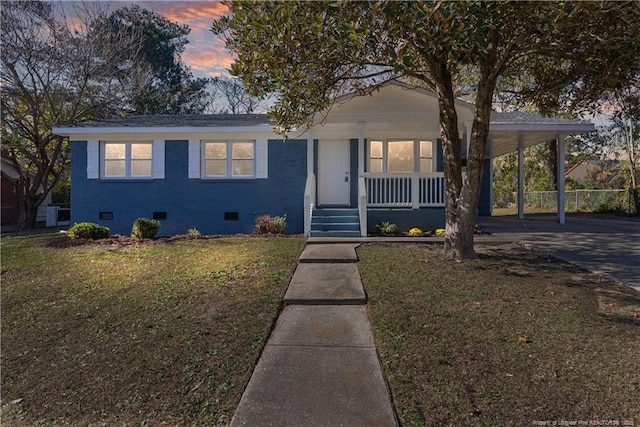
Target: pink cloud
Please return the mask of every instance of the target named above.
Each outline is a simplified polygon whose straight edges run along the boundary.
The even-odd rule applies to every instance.
[[[190,67],[196,77],[202,77],[217,76],[223,74],[228,74],[227,70],[233,62],[232,54],[224,47],[224,42],[210,31],[213,20],[226,13],[229,9],[219,1],[209,1],[196,0],[192,1],[134,1],[118,2],[113,6],[120,7],[134,3],[144,8],[154,11],[172,21],[188,25],[191,31],[188,37],[189,41],[182,56],[183,62]]]

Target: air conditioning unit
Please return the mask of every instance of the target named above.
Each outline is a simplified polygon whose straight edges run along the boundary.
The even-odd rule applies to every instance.
[[[56,205],[48,205],[47,208],[47,213],[46,226],[49,227],[59,226],[70,225],[70,208]]]

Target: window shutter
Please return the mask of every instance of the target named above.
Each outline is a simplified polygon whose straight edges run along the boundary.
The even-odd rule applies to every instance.
[[[268,178],[268,139],[256,139],[256,179],[264,179]]]
[[[87,140],[87,179],[99,179],[99,175],[100,167],[99,169],[100,158],[99,154],[100,152],[100,145],[98,140]]]
[[[152,146],[152,179],[165,179],[165,140],[154,140]]]
[[[438,172],[444,172],[443,146],[442,141],[441,139],[437,139],[436,142],[436,146],[434,156],[435,166],[434,170]]]
[[[199,140],[191,140],[191,138],[188,142],[188,175],[189,179],[199,179],[201,176],[200,170],[201,166],[200,158],[201,152],[201,145]]]

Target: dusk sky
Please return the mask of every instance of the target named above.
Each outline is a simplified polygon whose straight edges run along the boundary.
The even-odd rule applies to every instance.
[[[191,31],[188,37],[189,41],[182,56],[183,62],[190,67],[196,77],[208,77],[228,74],[227,70],[233,61],[230,54],[225,48],[223,42],[210,31],[212,21],[226,11],[226,6],[222,5],[220,1],[210,0],[156,1],[126,1],[118,0],[110,2],[110,9],[116,9],[131,4],[136,4],[144,8],[154,11],[172,21],[182,24],[186,24],[190,27]]]

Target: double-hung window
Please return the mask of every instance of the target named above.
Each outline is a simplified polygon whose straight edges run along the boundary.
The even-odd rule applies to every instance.
[[[419,168],[420,172],[431,172],[434,170],[433,153],[433,142],[426,140],[421,140],[419,143]]]
[[[433,142],[428,140],[370,140],[369,145],[368,159],[369,159],[368,171],[372,173],[402,173],[425,172],[432,172],[434,167],[433,158]]]
[[[204,178],[253,178],[256,176],[255,169],[255,142],[249,141],[203,141],[202,146],[202,160],[203,164],[202,171]]]
[[[109,178],[136,179],[152,178],[153,146],[152,141],[137,141],[133,142],[123,141],[103,141],[101,146],[103,163],[102,164],[102,178]]]

